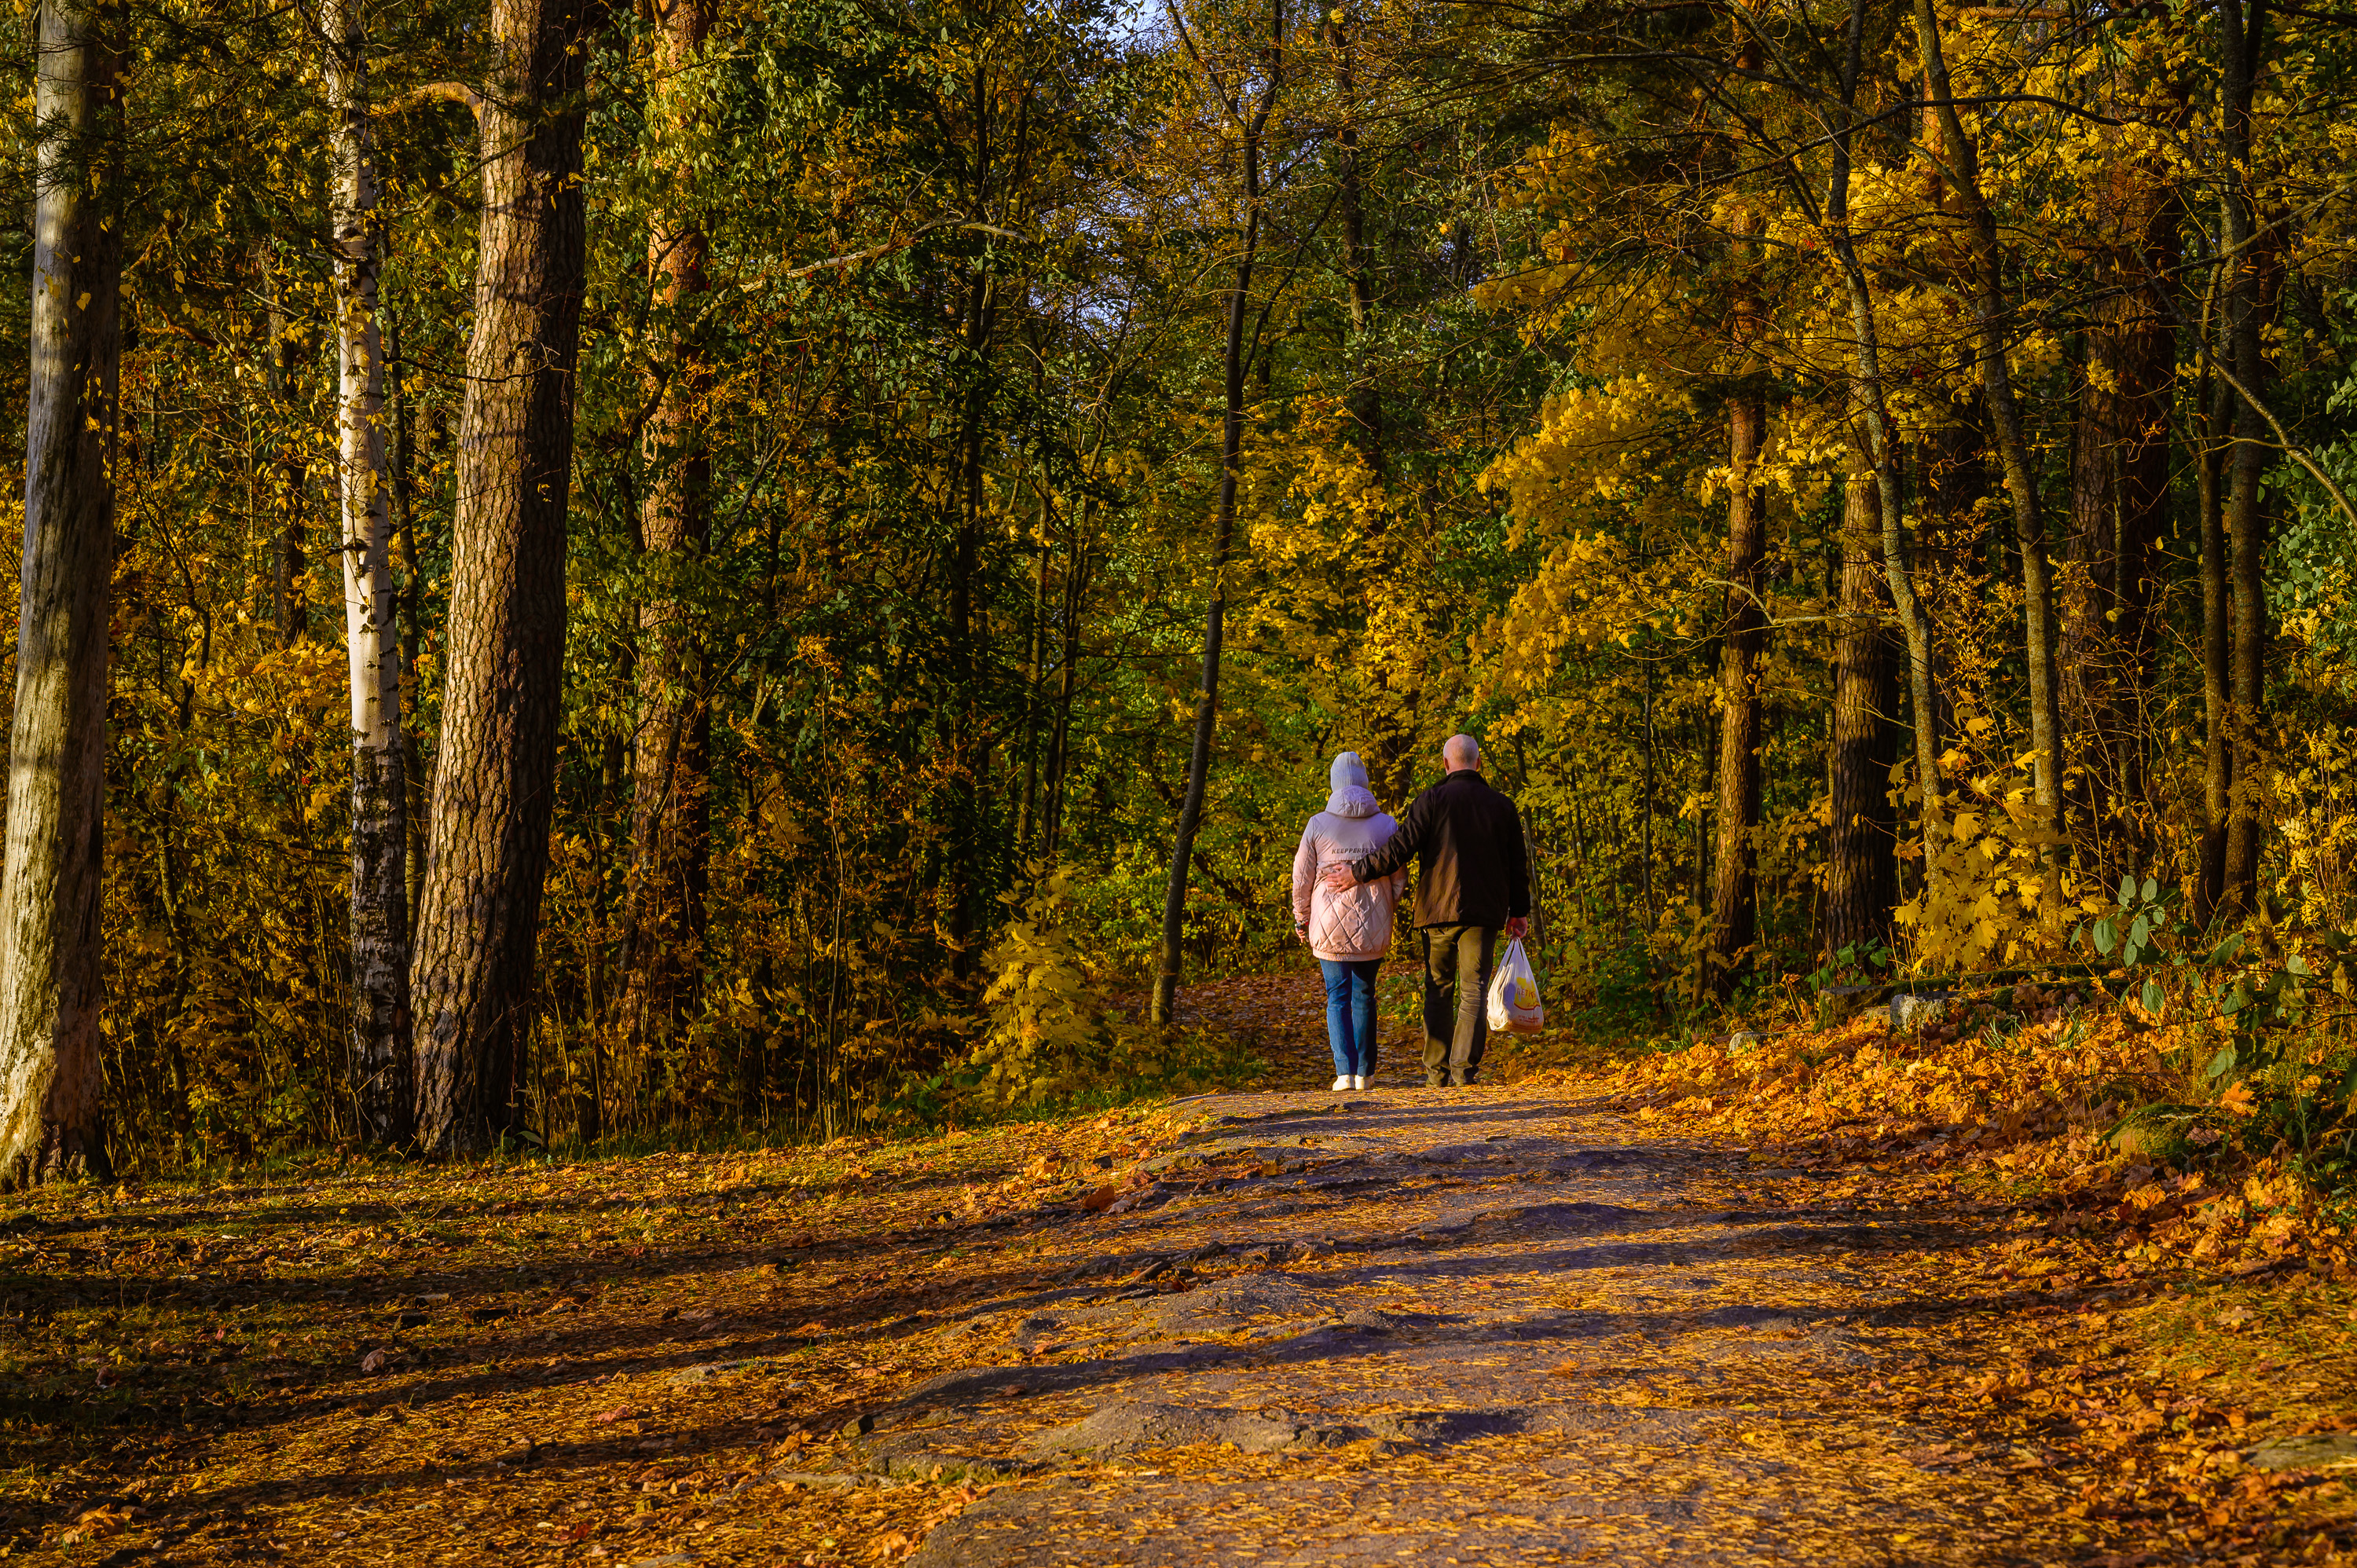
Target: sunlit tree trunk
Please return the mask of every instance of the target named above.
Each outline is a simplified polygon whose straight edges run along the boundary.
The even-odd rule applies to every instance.
[[[626,1035],[643,1047],[676,1033],[699,972],[706,919],[710,725],[700,626],[683,581],[698,568],[708,549],[711,527],[710,460],[703,432],[709,381],[694,317],[707,285],[708,238],[692,214],[660,213],[649,239],[649,264],[659,317],[667,325],[664,377],[642,441],[648,478],[640,518],[651,594],[640,611],[638,743],[633,752],[630,892],[622,1010]],[[716,8],[712,0],[671,0],[659,12],[656,94],[649,113],[653,133],[683,156],[694,149],[689,126],[707,87],[695,77]],[[683,166],[675,173],[674,190],[692,189],[692,172]]]
[[[100,926],[113,504],[113,473],[119,343],[120,224],[114,153],[119,106],[110,15],[76,0],[45,0],[38,9],[34,97],[36,146],[24,519],[16,681],[6,802],[5,870],[0,872],[0,1183],[14,1186],[59,1176],[111,1174],[102,1117]]]
[[[535,938],[548,852],[565,623],[565,554],[585,246],[582,150],[588,38],[600,12],[599,0],[492,0],[493,78],[481,100],[482,187],[475,313],[458,443],[447,653],[425,882],[413,967],[420,1146],[446,1155],[480,1152],[517,1124],[516,1066],[530,1028]]]
[[[1270,44],[1263,63],[1263,85],[1248,118],[1224,81],[1214,75],[1213,90],[1241,130],[1244,223],[1228,297],[1223,353],[1224,406],[1221,473],[1211,552],[1211,591],[1206,609],[1201,670],[1186,786],[1174,836],[1157,969],[1150,1005],[1151,1021],[1160,1025],[1175,1022],[1175,994],[1183,966],[1184,918],[1193,846],[1206,797],[1218,707],[1218,689],[1224,623],[1227,565],[1234,532],[1244,412],[1245,349],[1243,327],[1261,235],[1261,138],[1283,81],[1284,0],[1272,0]]]
[[[1893,636],[1881,564],[1882,541],[1879,497],[1869,455],[1855,453],[1845,491],[1832,729],[1828,779],[1830,811],[1823,950],[1829,960],[1848,948],[1861,956],[1890,940],[1897,895],[1895,817],[1889,802],[1891,768],[1896,765],[1900,649]]]
[[[351,1088],[364,1139],[379,1144],[405,1144],[413,1125],[405,860],[406,795],[404,738],[401,722],[401,650],[392,564],[393,532],[382,424],[384,373],[378,306],[377,184],[367,91],[367,38],[360,0],[324,0],[319,19],[323,76],[332,127],[328,187],[332,231],[333,296],[339,348],[338,450],[341,552],[352,734],[350,935],[351,972]]]

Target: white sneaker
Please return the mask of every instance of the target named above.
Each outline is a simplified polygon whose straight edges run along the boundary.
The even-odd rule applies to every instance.
[[[1365,1090],[1370,1087],[1370,1079],[1362,1074],[1352,1078],[1351,1086],[1353,1090]]]
[[[1351,1090],[1357,1087],[1356,1079],[1348,1076],[1338,1076],[1332,1086],[1332,1091],[1342,1091]]]

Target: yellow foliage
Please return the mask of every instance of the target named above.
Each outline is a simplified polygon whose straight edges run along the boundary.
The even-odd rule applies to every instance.
[[[1915,897],[1900,906],[1895,916],[1913,937],[1915,965],[1921,972],[1947,974],[2058,959],[2079,914],[2076,881],[2061,864],[2067,843],[2042,824],[2022,758],[2003,773],[1977,778],[1951,798],[1959,803],[1953,814],[1935,819],[1928,846],[1929,868]]]

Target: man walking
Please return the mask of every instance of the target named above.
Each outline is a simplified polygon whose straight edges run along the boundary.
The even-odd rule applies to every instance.
[[[1487,1043],[1485,996],[1499,929],[1516,939],[1524,934],[1529,908],[1529,879],[1525,841],[1516,807],[1481,778],[1479,743],[1462,733],[1444,743],[1445,778],[1415,797],[1389,843],[1361,860],[1329,867],[1322,881],[1336,891],[1395,874],[1414,856],[1419,865],[1415,912],[1425,951],[1425,1065],[1427,1086],[1469,1084],[1476,1077]]]

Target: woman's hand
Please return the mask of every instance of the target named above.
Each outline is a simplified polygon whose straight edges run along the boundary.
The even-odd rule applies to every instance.
[[[1323,873],[1320,878],[1320,884],[1329,890],[1337,892],[1345,891],[1359,885],[1348,864],[1337,863]]]

